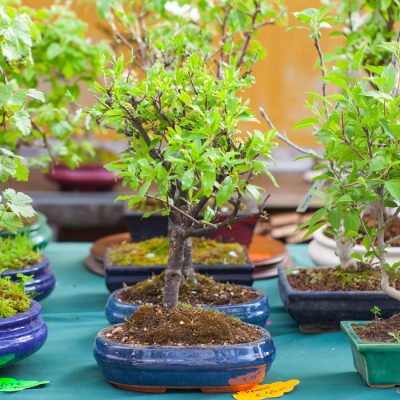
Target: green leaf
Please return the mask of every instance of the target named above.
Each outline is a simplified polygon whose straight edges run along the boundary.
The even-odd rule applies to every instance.
[[[182,177],[182,186],[183,190],[186,190],[193,187],[194,181],[194,171],[191,169],[187,170],[186,170]]]
[[[35,213],[32,207],[31,208],[32,199],[28,196],[21,192],[17,192],[13,189],[6,189],[3,193],[3,199],[9,207],[14,213],[20,217],[29,218],[34,217]]]
[[[358,232],[360,225],[360,220],[358,214],[354,211],[350,211],[345,214],[343,222],[345,231],[348,232],[350,231],[354,232]]]
[[[365,49],[368,46],[364,45],[355,53],[353,57],[352,66],[353,70],[358,71],[360,68],[363,61]]]
[[[384,184],[385,188],[394,199],[398,202],[400,202],[400,178],[395,178],[397,179],[392,179],[385,182]]]
[[[22,109],[14,113],[13,118],[15,124],[17,129],[25,136],[29,135],[31,131],[31,122],[30,117],[27,111]]]
[[[228,176],[224,180],[216,195],[216,202],[218,207],[222,206],[225,203],[230,199],[235,189],[235,186],[232,177]]]
[[[28,89],[27,93],[27,97],[28,96],[35,99],[40,101],[43,103],[45,102],[45,98],[43,92],[40,91],[35,89]]]
[[[60,55],[63,51],[63,48],[57,43],[51,43],[49,47],[47,49],[47,57],[51,60],[55,58]]]
[[[331,226],[335,229],[339,229],[340,226],[341,216],[340,210],[338,208],[334,208],[330,210],[327,216],[327,220]]]

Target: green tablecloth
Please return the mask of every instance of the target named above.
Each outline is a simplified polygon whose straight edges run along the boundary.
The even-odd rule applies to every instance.
[[[89,253],[90,244],[74,243],[56,243],[50,245],[46,251],[57,277],[58,284],[52,295],[43,302],[43,316],[49,327],[49,337],[43,348],[33,356],[5,369],[0,369],[0,376],[22,379],[51,380],[48,386],[10,394],[1,393],[0,397],[16,400],[22,399],[47,400],[80,399],[91,400],[134,398],[171,400],[192,399],[231,399],[231,394],[208,395],[195,391],[171,391],[161,395],[127,392],[121,391],[104,381],[92,355],[92,345],[96,333],[107,324],[103,310],[108,294],[103,279],[88,272],[83,265],[84,258]],[[368,389],[354,370],[349,345],[342,332],[311,335],[300,334],[293,320],[284,311],[278,292],[276,279],[257,281],[255,286],[268,294],[271,307],[270,328],[277,350],[277,357],[265,382],[299,379],[302,383],[291,393],[284,396],[288,399],[329,400],[339,400],[400,399],[400,389]],[[290,246],[289,249],[295,265],[310,265],[305,246]]]

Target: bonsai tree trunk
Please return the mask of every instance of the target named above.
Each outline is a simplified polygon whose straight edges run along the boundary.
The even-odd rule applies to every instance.
[[[344,231],[343,222],[341,222],[341,225],[339,231],[339,235],[338,239],[336,243],[336,255],[339,257],[340,261],[340,265],[344,268],[346,268],[353,264],[354,262],[351,257],[351,256],[353,249],[353,244],[351,240],[344,235]]]
[[[173,308],[178,304],[179,294],[179,288],[182,275],[184,256],[185,239],[181,228],[170,222],[169,225],[169,235],[170,239],[168,264],[165,276],[163,303],[166,308]]]
[[[192,238],[187,238],[184,242],[184,251],[183,270],[183,274],[185,278],[189,280],[192,284],[197,285],[198,283],[196,279],[195,272],[193,265],[192,256]]]
[[[379,188],[378,194],[380,198],[377,203],[378,215],[378,225],[377,242],[379,263],[381,276],[381,287],[384,292],[390,297],[396,300],[400,301],[400,291],[396,289],[390,285],[389,276],[385,268],[386,260],[385,252],[386,246],[384,236],[385,223],[384,216],[385,209],[384,200],[384,190],[383,186]]]

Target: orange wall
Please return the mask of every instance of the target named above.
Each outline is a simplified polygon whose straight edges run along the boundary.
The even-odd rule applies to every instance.
[[[257,110],[259,106],[263,106],[277,127],[287,132],[290,137],[297,142],[304,145],[311,145],[315,143],[309,132],[305,131],[292,132],[292,127],[298,120],[310,116],[304,107],[307,96],[306,92],[320,90],[319,73],[315,63],[316,55],[307,31],[303,30],[287,32],[285,27],[279,26],[267,26],[262,31],[259,38],[267,50],[267,57],[258,64],[254,71],[257,83],[250,91],[250,95],[252,107]],[[80,17],[88,22],[91,27],[90,34],[96,38],[103,36],[100,27],[100,22],[93,6],[87,1],[80,1],[75,7]],[[290,12],[312,7],[319,7],[321,3],[317,0],[287,0],[286,4]],[[24,0],[23,3],[30,6],[38,7],[47,6],[55,2],[51,0]],[[267,125],[262,123],[261,128],[257,125],[256,129],[267,129]],[[291,17],[288,24],[294,24],[293,16]],[[326,48],[324,41],[321,47]],[[249,125],[248,129],[256,125]]]

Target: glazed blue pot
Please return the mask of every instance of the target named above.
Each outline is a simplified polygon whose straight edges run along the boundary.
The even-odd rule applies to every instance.
[[[138,346],[117,343],[106,338],[104,329],[97,334],[94,345],[94,356],[106,380],[122,389],[136,391],[163,392],[167,389],[200,389],[204,392],[228,392],[248,389],[263,381],[275,357],[275,348],[268,330],[262,329],[264,335],[262,339],[250,343],[230,345],[198,346]]]
[[[49,261],[47,257],[43,256],[42,261],[39,263],[32,266],[16,270],[7,270],[2,273],[1,276],[10,276],[13,281],[20,280],[16,275],[21,274],[32,276],[33,279],[29,282],[25,282],[25,289],[26,293],[31,294],[35,294],[35,300],[41,300],[47,297],[54,289],[56,284],[56,280],[55,276],[53,272],[49,267]]]
[[[207,306],[201,306],[202,309],[216,310],[238,318],[244,322],[260,326],[264,326],[269,316],[269,306],[267,297],[259,291],[259,298],[250,302],[231,305]],[[123,322],[133,314],[140,306],[125,303],[118,299],[119,293],[125,289],[119,289],[110,295],[106,304],[105,310],[106,316],[111,325]]]
[[[18,314],[10,318],[0,319],[0,368],[7,366],[15,362],[25,358],[31,355],[40,349],[44,343],[47,337],[47,327],[42,319],[39,315],[41,308],[40,304],[33,299],[29,310],[23,313]]]
[[[389,318],[394,314],[400,312],[400,302],[391,298],[382,292],[375,291],[302,291],[293,289],[287,278],[286,270],[280,268],[278,272],[278,283],[281,299],[286,309],[290,315],[299,325],[300,330],[306,333],[312,333],[320,331],[333,330],[340,330],[340,321],[353,320],[370,320],[374,317],[370,310],[375,306],[380,307],[382,314],[382,318]]]

